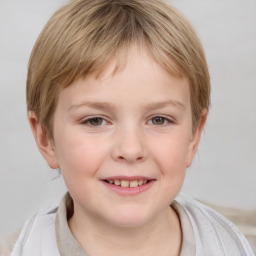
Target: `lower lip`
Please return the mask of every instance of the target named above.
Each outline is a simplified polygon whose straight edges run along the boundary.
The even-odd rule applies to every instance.
[[[152,180],[147,183],[134,188],[132,187],[123,187],[108,183],[109,182],[102,181],[105,186],[112,191],[120,195],[125,196],[132,196],[140,194],[144,192],[150,188],[154,184],[154,180]]]

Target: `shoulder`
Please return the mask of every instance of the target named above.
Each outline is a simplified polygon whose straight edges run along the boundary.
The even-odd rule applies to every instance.
[[[196,242],[197,251],[201,251],[203,256],[206,252],[208,253],[204,255],[230,255],[234,256],[236,255],[240,256],[241,255],[254,256],[249,244],[244,236],[233,223],[211,208],[195,200],[188,198],[184,196],[179,196],[176,201],[184,210],[189,217],[192,225]],[[209,253],[212,252],[213,254]]]
[[[1,241],[0,242],[0,255],[3,256],[9,256],[11,253],[14,247],[15,243],[16,243],[21,232],[21,229],[18,230],[7,238],[5,240]]]
[[[55,249],[55,239],[56,241],[55,234],[55,220],[57,208],[52,208],[45,211],[41,211],[36,214],[31,218],[26,221],[22,229],[1,244],[1,251],[0,256],[21,255],[47,255],[49,254],[44,254],[46,250],[50,247]],[[38,244],[41,244],[42,242],[48,245],[42,249]]]

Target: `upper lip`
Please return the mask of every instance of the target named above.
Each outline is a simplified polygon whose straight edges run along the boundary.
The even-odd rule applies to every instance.
[[[144,176],[126,176],[120,175],[122,176],[113,176],[104,178],[101,180],[124,180],[128,181],[139,180],[154,180],[156,179]]]

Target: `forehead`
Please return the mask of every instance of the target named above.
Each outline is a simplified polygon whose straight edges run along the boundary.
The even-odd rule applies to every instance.
[[[92,70],[86,73],[81,72],[81,74],[76,75],[75,81],[76,80],[90,76],[94,76],[97,78],[103,78],[106,74],[113,76],[124,70],[129,63],[129,66],[135,66],[136,61],[140,62],[142,58],[147,58],[148,63],[156,63],[164,69],[173,76],[178,78],[182,78],[186,76],[186,75],[179,66],[174,59],[172,59],[169,55],[157,50],[155,53],[154,46],[142,40],[140,43],[135,41],[117,48],[111,56],[109,61],[105,62],[104,59],[104,52],[98,60],[94,62]],[[69,84],[64,84],[64,87],[69,86]]]
[[[60,96],[60,100],[67,105],[78,105],[86,101],[90,103],[101,101],[102,102],[108,102],[112,104],[124,104],[125,102],[131,104],[137,101],[142,105],[152,105],[152,102],[176,102],[181,106],[189,102],[189,86],[187,78],[180,78],[173,76],[169,73],[158,63],[154,59],[147,51],[134,47],[129,52],[124,66],[116,71],[118,63],[118,59],[113,59],[99,75],[94,73],[85,77],[87,78],[77,80],[68,87],[61,91]],[[178,102],[184,102],[179,104]]]
[[[118,49],[116,53],[107,64],[100,69],[93,72],[84,77],[87,80],[96,80],[99,82],[107,81],[108,79],[117,80],[123,78],[124,74],[129,75],[125,78],[130,80],[135,79],[135,77],[142,73],[147,73],[152,77],[166,77],[171,77],[178,80],[182,79],[187,80],[180,70],[172,59],[168,59],[169,64],[168,68],[165,63],[154,56],[152,52],[152,49],[148,48],[146,44],[137,44],[133,43],[129,48]]]

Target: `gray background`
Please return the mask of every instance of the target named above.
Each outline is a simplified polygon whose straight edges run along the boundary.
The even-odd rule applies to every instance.
[[[247,209],[256,209],[256,113],[256,0],[175,0],[171,2],[189,19],[196,29],[205,48],[212,78],[212,107],[198,153],[192,167],[188,169],[183,191],[192,196],[213,203]],[[39,153],[34,142],[26,117],[25,92],[26,69],[30,52],[37,37],[43,26],[51,15],[66,0],[0,0],[0,238],[4,237],[20,227],[27,217],[42,207],[54,204],[59,201],[66,190],[62,179],[55,171],[50,170]]]

